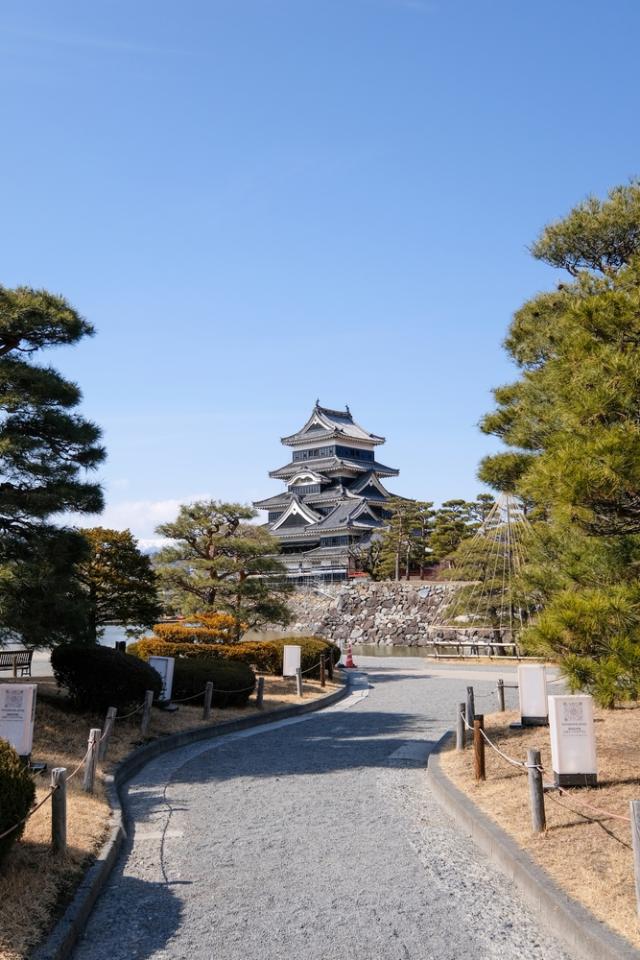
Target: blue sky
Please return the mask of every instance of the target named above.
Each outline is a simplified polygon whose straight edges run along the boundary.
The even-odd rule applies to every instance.
[[[103,427],[109,458],[101,472],[109,504],[101,522],[131,528],[144,540],[187,499],[203,495],[249,502],[281,488],[266,473],[287,460],[278,439],[302,425],[314,402],[350,407],[363,426],[388,438],[380,458],[402,471],[389,487],[404,495],[434,500],[477,494],[476,463],[496,446],[475,425],[491,404],[490,389],[515,375],[500,347],[511,313],[525,298],[556,281],[558,275],[532,260],[526,249],[542,227],[591,192],[598,194],[640,172],[638,111],[640,6],[631,0],[520,3],[515,0],[108,0],[97,3],[32,0],[0,4],[0,110],[2,116],[0,282],[8,286],[25,283],[63,293],[98,329],[95,339],[47,357],[84,389],[83,410]]]

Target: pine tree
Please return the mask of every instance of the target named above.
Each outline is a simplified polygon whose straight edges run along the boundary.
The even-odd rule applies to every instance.
[[[82,590],[74,575],[75,566],[86,554],[86,544],[80,533],[50,523],[52,515],[67,512],[96,513],[104,506],[99,485],[86,481],[85,472],[96,468],[106,456],[100,442],[100,429],[76,413],[81,397],[80,389],[52,368],[35,362],[40,352],[54,346],[72,345],[95,331],[62,297],[25,287],[10,289],[0,287],[0,641],[19,640],[31,646],[47,646],[62,640],[84,636],[86,624]]]
[[[603,704],[640,695],[640,620],[638,616],[640,537],[640,181],[613,189],[604,202],[590,197],[561,220],[546,227],[531,250],[537,258],[567,273],[555,289],[538,295],[517,310],[504,345],[520,370],[519,380],[494,390],[497,408],[482,420],[483,431],[501,438],[510,449],[482,461],[479,477],[499,490],[515,490],[530,505],[535,534],[520,582],[538,618],[523,636],[534,651],[558,657],[573,687],[590,689]]]
[[[240,504],[215,501],[203,501],[181,506],[177,520],[158,526],[157,533],[175,542],[160,551],[156,558],[156,568],[167,595],[168,602],[177,611],[186,616],[222,612],[234,615],[236,624],[236,640],[240,639],[244,624],[255,628],[265,623],[279,623],[286,625],[291,617],[285,600],[292,588],[286,577],[286,569],[277,556],[280,549],[279,542],[261,526],[248,523],[258,515],[254,509]]]
[[[142,553],[129,530],[121,531],[96,527],[80,531],[89,545],[89,553],[85,560],[77,566],[77,576],[85,590],[87,605],[88,633],[91,640],[96,643],[107,624],[120,624],[131,628],[152,626],[161,612],[158,596],[157,577],[152,567],[150,558]]]

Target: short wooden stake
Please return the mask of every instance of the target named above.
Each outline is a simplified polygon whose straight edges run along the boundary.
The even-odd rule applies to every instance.
[[[505,704],[504,681],[502,678],[497,681],[497,688],[498,706],[500,712],[505,712]]]
[[[321,687],[325,687],[326,685],[325,665],[325,661],[324,657],[321,657],[320,662],[320,683]]]
[[[84,768],[83,789],[87,792],[94,792],[95,777],[98,757],[98,748],[101,735],[101,728],[91,728],[88,741],[88,748]]]
[[[465,735],[465,723],[464,723],[466,704],[463,702],[458,704],[456,723],[456,750],[461,751],[465,749],[466,738]]]
[[[473,728],[475,712],[474,695],[474,691],[472,686],[468,686],[467,689],[466,712],[466,721],[469,727]]]
[[[263,676],[259,676],[257,680],[256,705],[259,709],[263,709],[264,691],[264,687],[265,681]]]
[[[296,680],[297,694],[301,699],[303,696],[303,689],[302,672],[300,666],[296,670]]]
[[[636,898],[638,915],[640,915],[640,801],[636,800],[631,800],[630,805],[631,832],[634,860],[634,867]]]
[[[106,714],[105,723],[103,728],[99,746],[98,757],[100,761],[103,761],[106,757],[109,741],[114,728],[117,715],[117,707],[109,707]]]
[[[141,733],[143,737],[147,736],[149,728],[154,694],[153,690],[148,690],[145,694],[144,706],[143,707],[141,723]]]
[[[13,678],[17,678],[18,673],[17,672],[17,661],[18,659],[16,654],[12,658]]]
[[[530,807],[533,833],[542,833],[546,828],[546,822],[540,750],[535,749],[527,749],[527,763]]]
[[[62,856],[66,853],[67,831],[66,778],[67,768],[53,768],[51,772],[51,786],[53,790],[52,799],[52,847],[53,853]]]
[[[205,685],[203,713],[203,720],[210,720],[212,701],[214,687],[212,681],[207,681]]]
[[[327,674],[330,681],[333,680],[334,673],[333,670],[333,657],[330,651],[326,658]]]
[[[473,723],[473,737],[474,759],[474,772],[476,780],[486,780],[485,761],[485,742],[481,732],[484,728],[484,715],[475,715]]]

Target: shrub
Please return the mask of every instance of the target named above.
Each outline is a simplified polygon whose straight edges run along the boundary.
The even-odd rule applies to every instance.
[[[556,594],[535,622],[524,634],[524,643],[529,652],[556,659],[572,693],[579,690],[592,694],[601,706],[612,708],[616,703],[638,699],[640,695],[640,588],[634,584],[619,584],[605,587],[585,587],[580,590],[564,590]]]
[[[214,682],[213,705],[217,707],[238,706],[245,706],[255,687],[256,678],[254,673],[247,664],[218,658],[214,659],[177,659],[175,665],[173,688],[173,697],[177,700],[183,697],[187,697],[202,691],[202,696],[189,702],[195,704],[203,702],[205,684],[209,681]]]
[[[0,835],[25,817],[34,801],[35,795],[35,788],[33,780],[27,768],[23,766],[17,753],[7,741],[0,739]],[[0,863],[5,858],[15,841],[23,834],[24,824],[0,840]]]
[[[294,636],[273,639],[269,642],[277,648],[279,658],[277,672],[282,673],[283,653],[283,646],[288,645],[299,645],[301,649],[301,669],[307,678],[318,678],[320,674],[319,662],[322,655],[330,654],[335,665],[339,660],[341,655],[339,647],[333,643],[320,637]]]
[[[151,656],[167,656],[179,659],[222,659],[254,665],[261,672],[274,674],[281,670],[281,656],[276,646],[266,642],[232,644],[178,643],[171,643],[152,637],[148,637],[129,646],[128,651],[146,661]]]
[[[153,628],[154,635],[161,640],[172,643],[202,643],[209,644],[224,643],[224,638],[218,630],[210,629],[205,626],[193,624],[185,624],[169,623],[167,624],[156,624]]]
[[[340,650],[335,644],[321,638],[292,636],[269,641],[259,641],[243,642],[238,644],[170,643],[151,637],[142,640],[128,647],[129,652],[145,660],[152,656],[167,656],[183,659],[222,658],[255,666],[261,672],[277,675],[282,674],[283,648],[285,644],[301,645],[301,667],[308,677],[319,677],[319,662],[321,653],[330,653],[335,665],[340,657]]]
[[[83,646],[66,644],[54,648],[51,658],[54,675],[58,683],[67,689],[71,702],[79,709],[102,711],[111,706],[121,709],[143,701],[146,690],[153,690],[156,697],[161,693],[162,681],[158,672],[137,657],[100,646]]]

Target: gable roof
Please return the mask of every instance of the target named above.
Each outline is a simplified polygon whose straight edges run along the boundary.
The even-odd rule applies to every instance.
[[[282,444],[293,446],[311,440],[324,440],[332,438],[346,438],[364,441],[372,445],[380,444],[385,442],[385,438],[373,434],[361,427],[354,419],[348,407],[343,411],[322,407],[317,402],[310,417],[300,430],[290,436],[281,438]]]

